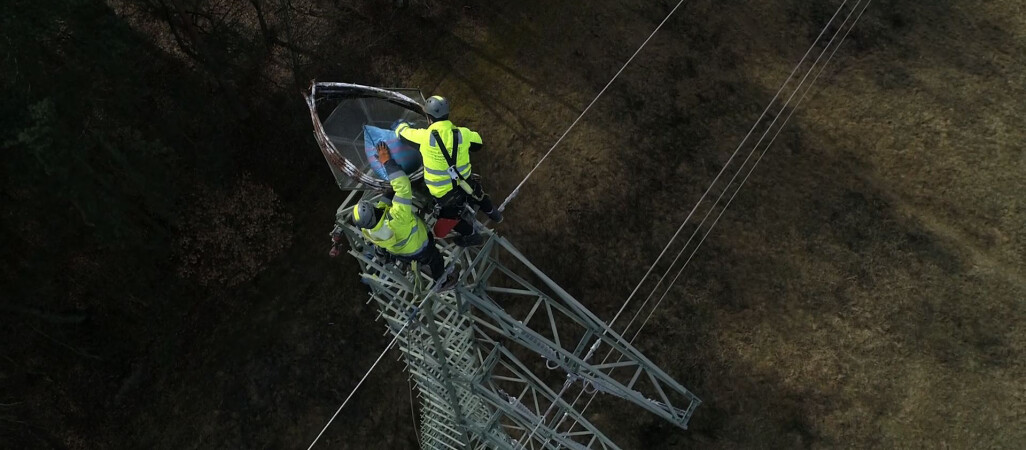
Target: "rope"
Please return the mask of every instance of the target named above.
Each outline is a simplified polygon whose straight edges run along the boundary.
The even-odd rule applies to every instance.
[[[720,219],[751,175],[768,150],[775,141],[778,136],[798,107],[804,100],[826,68],[851,31],[855,26],[871,3],[872,0],[868,0],[863,7],[852,23],[847,29],[836,46],[833,49],[816,74],[809,83],[808,88],[804,91],[779,127],[740,183],[712,223],[671,281],[659,299],[639,327],[630,340],[628,344],[632,345],[668,293],[679,278],[681,274]],[[784,105],[785,108],[801,89],[809,75],[813,72],[826,51],[824,50],[818,57]],[[862,2],[863,1],[859,0],[855,4],[844,21],[839,29],[834,34],[825,48],[829,48],[840,32]],[[774,118],[774,121],[756,144],[749,156],[750,157],[758,148],[776,121]],[[623,333],[625,336],[634,320],[639,316],[645,305],[644,303],[625,328]],[[584,407],[581,411],[582,415],[591,404],[596,394],[593,393]],[[747,158],[732,179],[732,180],[741,173],[748,160]],[[571,405],[571,408],[585,393],[581,392]],[[610,350],[600,364],[604,364],[612,353]],[[672,269],[673,263],[662,276],[666,277]],[[678,257],[683,253],[691,239],[689,240],[679,254],[678,252]],[[713,206],[706,215],[706,219],[715,207],[715,202]],[[726,189],[720,195],[716,203],[725,195]],[[695,232],[692,235],[692,239],[701,227],[701,222]],[[652,293],[653,295],[658,288],[658,284]],[[842,3],[837,12],[845,5]],[[830,25],[829,21],[823,32]],[[814,47],[819,38],[813,44]],[[570,429],[572,430],[573,424]]]
[[[618,77],[634,59],[674,13],[686,0],[680,0],[644,41],[640,46],[623,65],[582,112],[563,133],[557,140],[500,205],[497,209],[501,212],[504,211],[508,203],[518,196],[521,188],[531,176],[549,156],[553,151],[605,92]]]

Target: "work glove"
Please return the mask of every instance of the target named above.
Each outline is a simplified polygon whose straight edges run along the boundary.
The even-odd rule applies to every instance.
[[[406,123],[406,124],[410,123],[405,120],[401,119],[397,119],[391,124],[391,128],[392,130],[396,130],[399,126],[400,125]]]
[[[383,141],[379,141],[376,148],[377,150],[377,158],[380,163],[384,164],[391,159],[391,155],[388,146]]]

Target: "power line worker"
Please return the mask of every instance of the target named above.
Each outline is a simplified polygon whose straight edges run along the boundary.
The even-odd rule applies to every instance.
[[[425,185],[440,207],[439,224],[447,223],[460,234],[455,240],[455,244],[463,246],[480,244],[482,240],[472,224],[461,218],[462,213],[466,204],[476,205],[495,223],[501,222],[503,218],[501,213],[493,204],[489,196],[485,194],[476,176],[472,178],[470,154],[484,147],[479,133],[464,127],[457,127],[449,119],[449,103],[444,97],[432,96],[425,102],[424,109],[429,121],[429,127],[425,129],[412,128],[408,123],[399,123],[395,130],[397,136],[406,144],[419,149],[423,159]],[[440,235],[448,233],[449,229],[436,225],[435,231]]]
[[[366,201],[360,201],[353,210],[352,218],[355,225],[360,228],[363,236],[377,247],[383,249],[398,259],[407,262],[417,261],[428,266],[436,283],[440,282],[445,272],[443,257],[436,246],[433,235],[429,232],[425,223],[416,213],[413,208],[413,192],[409,178],[398,164],[392,159],[387,145],[380,141],[377,146],[378,159],[383,165],[394,192],[384,197],[376,204]],[[458,278],[458,274],[453,274],[439,290],[446,290],[454,286]]]

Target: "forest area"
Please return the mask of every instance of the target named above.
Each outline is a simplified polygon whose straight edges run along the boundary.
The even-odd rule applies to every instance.
[[[481,132],[487,146],[473,161],[497,200],[508,194],[674,5],[676,1],[628,2],[377,0],[8,0],[0,4],[0,149],[0,247],[0,449],[168,448],[305,448],[388,342],[353,260],[327,257],[334,211],[343,198],[317,148],[302,93],[313,79],[415,89],[452,98],[454,121]],[[705,401],[685,431],[608,398],[599,402],[589,417],[623,448],[1019,448],[1026,439],[1026,137],[1026,9],[1011,0],[873,1],[826,73],[688,268],[688,272],[636,345]],[[602,319],[610,319],[841,1],[691,2],[677,12],[523,190],[496,229]],[[325,435],[317,448],[418,448],[408,382],[396,358],[387,358]]]

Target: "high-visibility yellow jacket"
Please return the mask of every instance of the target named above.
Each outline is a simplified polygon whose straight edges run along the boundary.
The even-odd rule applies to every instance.
[[[391,185],[395,193],[394,197],[390,200],[386,198],[377,204],[378,209],[383,207],[385,211],[378,223],[371,230],[363,229],[362,233],[369,241],[391,253],[402,256],[413,256],[429,245],[428,232],[426,224],[416,213],[413,208],[413,193],[409,178],[394,160],[389,160],[384,164]],[[388,239],[380,240],[370,234],[384,226],[390,228],[394,234]]]
[[[471,175],[471,166],[469,152],[479,150],[483,144],[481,136],[476,132],[464,127],[457,127],[449,120],[433,122],[427,129],[416,129],[405,123],[400,124],[396,129],[396,135],[406,144],[419,149],[422,156],[424,171],[424,181],[433,197],[440,198],[453,189],[456,184],[448,172],[449,163],[435,139],[433,131],[437,134],[451,158],[455,146],[456,149],[455,170],[465,179]]]

